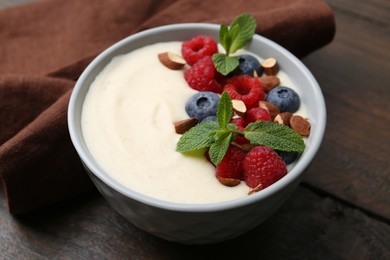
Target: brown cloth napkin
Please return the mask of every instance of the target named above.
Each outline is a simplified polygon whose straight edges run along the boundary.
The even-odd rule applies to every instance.
[[[66,122],[67,107],[72,88],[81,72],[97,54],[117,41],[136,32],[161,25],[188,22],[204,22],[229,24],[239,13],[250,12],[257,21],[257,33],[274,40],[300,57],[322,47],[333,39],[335,28],[334,19],[331,9],[321,0],[240,0],[232,1],[216,0],[210,1],[188,0],[44,0],[0,11],[0,181],[11,213],[19,213],[46,206],[62,199],[93,190],[93,186],[83,169],[80,161],[71,143]]]

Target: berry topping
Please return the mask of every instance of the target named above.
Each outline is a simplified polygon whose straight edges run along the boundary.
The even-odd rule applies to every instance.
[[[221,178],[236,179],[243,180],[244,176],[243,167],[242,163],[246,155],[246,152],[237,146],[235,145],[230,145],[224,157],[221,162],[217,165],[216,170],[216,176],[219,180]]]
[[[236,117],[238,118],[233,118],[230,123],[231,123],[237,126],[237,129],[240,131],[244,131],[245,128],[247,124],[244,118],[242,117]],[[241,145],[246,144],[250,143],[249,142],[245,137],[238,135],[234,140],[234,142]]]
[[[206,56],[194,64],[190,69],[186,71],[184,75],[185,79],[191,88],[200,91],[210,91],[218,93],[222,93],[222,87],[215,78],[216,74],[216,70],[213,63],[211,56]]]
[[[254,56],[250,55],[241,55],[237,56],[239,63],[239,65],[233,73],[241,75],[245,74],[254,77],[255,75],[259,76],[261,75],[263,71],[262,70],[261,65],[257,59]]]
[[[233,118],[231,121],[231,123],[237,126],[238,130],[243,131],[245,128],[247,124],[244,118],[242,117],[236,117],[238,118]]]
[[[291,164],[292,163],[298,159],[299,153],[295,152],[280,151],[276,151],[277,153],[282,159],[285,163],[287,165]]]
[[[267,109],[266,109],[260,107],[256,107],[251,109],[246,113],[245,118],[247,124],[248,124],[252,122],[261,121],[259,120],[271,121],[271,117],[270,114]]]
[[[202,119],[202,121],[200,123],[210,122],[215,121],[215,122],[217,121],[217,117],[213,115],[212,116],[208,116]]]
[[[218,106],[220,99],[219,95],[216,94],[212,92],[197,92],[197,93],[190,97],[187,101],[185,107],[185,109],[187,113],[190,117],[194,117],[198,119],[198,121],[202,121],[205,118],[209,116],[216,116],[216,111],[217,113]]]
[[[184,69],[184,78],[190,87],[198,92],[186,100],[185,109],[189,118],[174,123],[176,134],[182,134],[176,146],[176,151],[184,154],[194,152],[205,151],[205,158],[214,165],[216,170],[215,175],[220,183],[227,186],[237,186],[244,180],[250,189],[248,195],[261,190],[273,184],[287,174],[287,165],[296,161],[305,149],[305,143],[303,137],[310,135],[310,123],[308,119],[294,113],[299,109],[300,99],[298,95],[293,89],[280,85],[280,80],[276,75],[279,69],[276,59],[271,57],[260,63],[255,54],[231,55],[251,41],[256,25],[254,18],[246,13],[235,19],[230,26],[221,26],[218,40],[225,52],[219,53],[217,43],[212,37],[200,35],[182,43],[181,50],[183,58],[170,52],[160,53],[158,57],[161,63],[171,69]]]
[[[261,100],[264,100],[264,91],[259,82],[256,78],[251,77],[247,75],[241,75],[232,77],[228,84],[225,86],[224,90],[229,94],[232,99],[237,99],[242,100],[245,104],[247,108],[255,107],[258,106],[258,102]]]
[[[287,174],[287,167],[283,161],[275,151],[265,146],[257,146],[247,153],[243,162],[244,174],[244,178],[247,185],[251,188],[257,188],[260,184],[262,189],[263,189],[269,186],[277,181]]]
[[[300,99],[297,93],[292,89],[288,87],[283,86],[279,86],[274,88],[267,94],[266,101],[267,101],[274,104],[275,105],[279,108],[281,112],[289,112],[293,113],[297,111],[300,105]]]
[[[219,51],[218,50],[218,49],[216,41],[212,37],[201,35],[195,37],[188,41],[183,42],[181,52],[182,50],[182,52],[183,57],[189,65],[193,65],[194,64],[199,60],[206,56],[211,56]]]

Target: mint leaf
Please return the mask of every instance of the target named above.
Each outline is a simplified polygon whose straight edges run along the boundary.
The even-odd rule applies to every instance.
[[[220,99],[218,106],[217,114],[216,114],[220,128],[226,129],[227,128],[227,124],[230,122],[233,115],[233,107],[231,98],[227,92],[223,92]]]
[[[230,24],[231,30],[236,27],[237,28],[237,34],[233,36],[232,38],[231,44],[228,49],[227,53],[233,53],[239,49],[243,47],[250,42],[252,38],[255,33],[256,27],[256,21],[252,15],[245,13],[240,15]],[[234,35],[230,34],[230,37]]]
[[[214,64],[218,72],[219,72],[225,76],[234,70],[239,64],[238,58],[236,57],[229,57],[224,54],[218,53],[217,53],[212,56],[212,57]]]
[[[229,36],[229,30],[227,26],[222,24],[221,23],[219,34],[219,41],[221,45],[222,45],[225,50],[229,49],[228,48],[231,44],[231,40]]]
[[[303,152],[305,145],[302,137],[289,127],[279,124],[262,120],[257,122],[251,123],[245,128],[244,134],[245,138],[249,140],[252,144],[259,145],[263,145],[276,150],[295,152]]]
[[[222,160],[226,153],[230,145],[232,138],[233,134],[228,130],[219,130],[215,135],[215,140],[211,145],[209,151],[209,155],[210,159],[214,165],[218,165]]]
[[[255,32],[256,28],[256,20],[249,14],[245,13],[240,15],[231,23],[229,27],[225,25],[220,26],[219,36],[219,40],[220,44],[225,48],[226,54],[217,53],[213,55],[213,61],[217,71],[226,76],[231,72],[238,66],[239,66],[239,62],[237,58],[229,56],[230,54],[235,52],[239,49],[243,47],[250,42]]]
[[[227,125],[227,129],[228,129],[233,132],[238,130],[238,128],[235,124],[229,123]]]
[[[178,142],[176,147],[176,151],[183,153],[194,151],[205,148],[210,147],[210,146],[214,140],[213,136],[210,134],[214,131],[219,130],[218,122],[207,122],[205,123],[199,124],[193,127],[182,135]]]
[[[233,26],[230,26],[230,28],[228,32],[229,44],[225,50],[226,50],[226,55],[229,56],[230,54],[235,52],[236,51],[232,51],[232,47],[235,41],[237,41],[237,39],[239,36],[240,32],[240,28],[238,24],[237,24]]]

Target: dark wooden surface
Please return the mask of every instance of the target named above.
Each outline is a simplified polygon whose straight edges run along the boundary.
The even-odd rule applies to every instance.
[[[264,223],[243,236],[220,244],[200,246],[184,246],[158,239],[138,229],[114,212],[99,194],[93,194],[60,203],[52,207],[15,217],[8,214],[4,197],[0,194],[0,259],[197,259],[202,258],[229,259],[252,255],[259,259],[390,259],[390,62],[390,1],[382,0],[357,1],[353,0],[328,0],[336,15],[337,33],[333,43],[304,58],[304,62],[312,72],[321,86],[326,100],[328,119],[326,132],[322,147],[312,164],[306,171],[304,181],[282,208]],[[4,7],[32,0],[0,1],[0,7]]]

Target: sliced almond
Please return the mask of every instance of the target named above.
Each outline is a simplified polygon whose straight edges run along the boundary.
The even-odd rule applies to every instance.
[[[279,114],[274,118],[274,122],[277,123],[282,124],[288,126],[290,126],[290,118],[294,115],[290,112],[284,112]]]
[[[233,187],[239,185],[241,182],[241,180],[237,179],[229,178],[217,177],[218,181],[222,184],[226,186]]]
[[[255,145],[248,143],[243,144],[239,144],[234,142],[231,143],[239,147],[246,152],[248,152],[255,147]]]
[[[186,63],[186,61],[180,56],[174,53],[170,52],[166,52],[162,53],[159,53],[158,56],[160,62],[165,66],[170,69],[175,70],[179,70],[183,68]]]
[[[250,192],[249,190],[248,195],[250,195],[259,191],[263,189],[261,182],[259,185],[254,188],[250,189]]]
[[[280,109],[275,105],[272,103],[265,101],[259,101],[259,107],[263,108],[268,110],[271,116],[271,118],[273,121],[275,117],[280,113]]]
[[[310,125],[309,121],[301,116],[297,115],[293,115],[290,119],[290,127],[294,130],[299,134],[306,137],[310,135]]]
[[[269,75],[260,77],[256,78],[258,79],[265,92],[267,93],[273,89],[275,87],[280,85],[280,79],[276,76],[272,75]]]
[[[244,116],[245,112],[246,114],[247,109],[245,103],[241,100],[232,100],[233,109],[236,114],[240,116]]]
[[[265,59],[261,64],[262,67],[265,73],[265,74],[270,75],[276,75],[279,69],[278,66],[277,62],[275,58],[267,58],[269,59]]]
[[[177,134],[182,134],[184,133],[190,129],[198,123],[198,119],[194,117],[186,119],[185,119],[174,123],[175,130]]]

